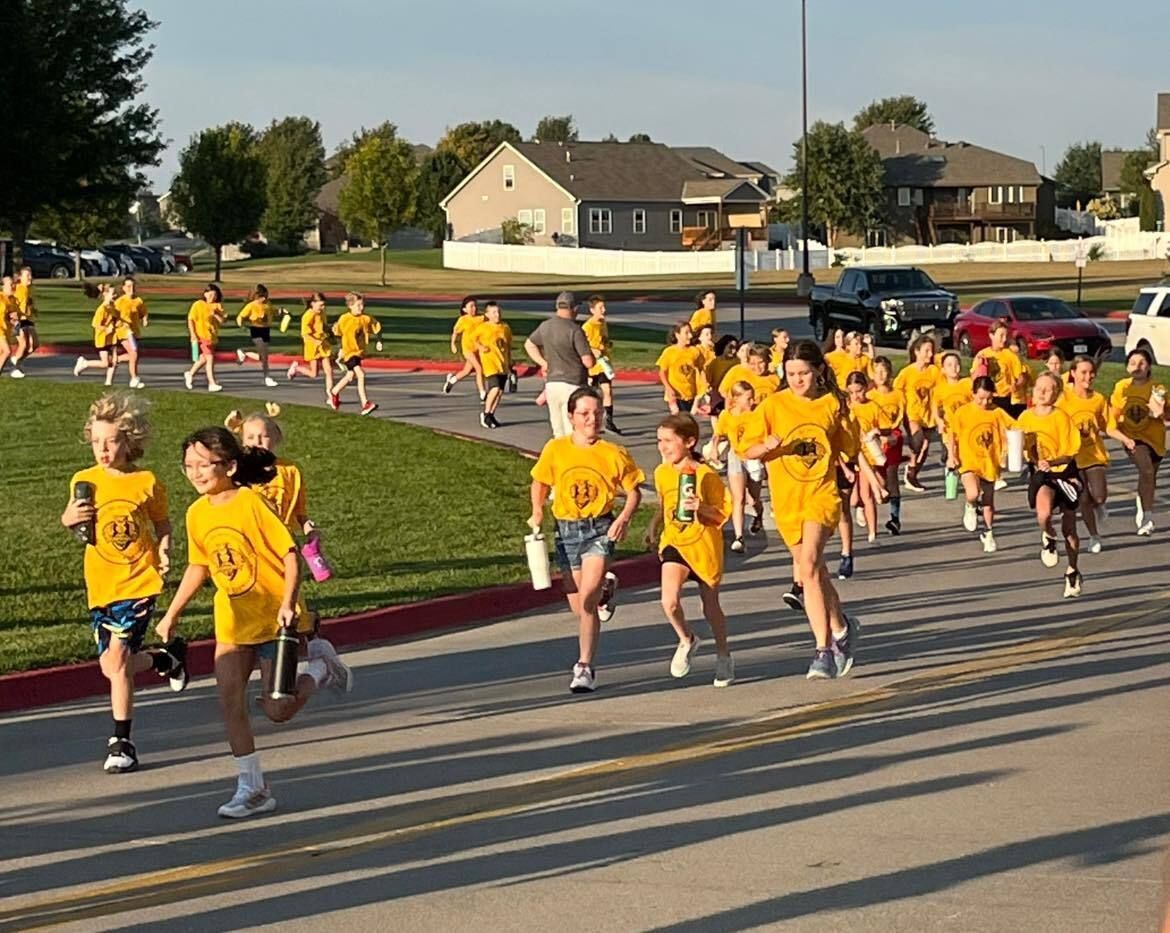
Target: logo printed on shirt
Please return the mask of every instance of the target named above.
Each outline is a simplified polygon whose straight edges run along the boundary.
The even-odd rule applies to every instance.
[[[116,499],[104,502],[98,509],[96,550],[100,557],[111,563],[122,564],[134,563],[144,555],[149,545],[137,514],[138,505],[128,500]]]
[[[594,506],[603,504],[606,483],[600,472],[590,466],[574,466],[567,470],[562,476],[558,485],[557,496],[564,494],[574,505],[579,513],[592,517],[600,514]]]
[[[226,527],[218,527],[210,530],[203,543],[209,560],[209,571],[216,586],[230,598],[237,598],[249,592],[255,586],[257,568],[255,550],[251,542],[237,529]]]
[[[1124,420],[1136,426],[1140,427],[1149,416],[1148,404],[1139,398],[1129,398],[1124,411]]]
[[[795,427],[783,438],[779,449],[780,461],[791,478],[802,483],[816,483],[822,481],[829,474],[831,446],[824,428],[816,424],[806,423]]]

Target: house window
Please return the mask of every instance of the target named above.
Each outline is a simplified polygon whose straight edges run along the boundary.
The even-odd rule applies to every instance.
[[[1018,186],[1017,191],[1017,203],[1024,204],[1024,186]]]
[[[528,227],[532,227],[533,221],[533,211],[526,209],[524,210],[519,210],[517,214],[517,219],[520,224]]]
[[[914,205],[921,206],[924,204],[924,193],[922,188],[916,188],[912,190],[912,200]]]
[[[897,190],[897,203],[899,207],[909,207],[911,204],[911,190],[907,187],[899,187]]]
[[[589,208],[589,230],[591,234],[612,234],[612,214],[610,209],[596,208]]]
[[[511,191],[515,189],[515,166],[510,164],[503,165],[503,188],[507,191]]]
[[[561,230],[562,234],[567,234],[571,235],[575,234],[575,210],[572,208],[562,208],[561,213]]]
[[[644,209],[634,209],[633,214],[633,234],[646,234],[646,213]]]
[[[1003,202],[1003,186],[989,186],[988,191],[988,203],[994,205],[1001,205]]]
[[[546,227],[546,211],[543,209],[534,209],[533,216],[532,232],[537,235],[545,233]]]
[[[674,234],[681,234],[683,226],[683,211],[680,209],[673,209],[670,213],[670,232]]]
[[[1013,186],[1007,186],[1007,203],[1012,204],[1016,203],[1016,188]]]
[[[888,242],[887,231],[883,228],[871,229],[866,232],[866,247],[884,247],[888,246]]]
[[[715,229],[716,223],[716,211],[701,210],[697,212],[697,220],[698,226],[711,230]]]

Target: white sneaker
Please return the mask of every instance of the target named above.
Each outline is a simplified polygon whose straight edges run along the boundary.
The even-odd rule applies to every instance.
[[[73,375],[78,378],[87,369],[88,363],[87,359],[83,356],[79,356],[76,361],[73,370]]]
[[[25,378],[25,375],[21,369],[17,368],[13,368],[10,373],[10,377],[14,379],[21,379]]]
[[[236,355],[237,361],[239,365],[243,365],[245,363],[246,357],[245,351],[242,349],[236,349]]]
[[[270,377],[264,377],[264,385],[269,388],[274,388],[278,386],[278,382]]]
[[[997,549],[997,545],[992,531],[988,530],[980,535],[980,539],[983,545],[983,549],[985,553],[995,553]]]
[[[602,591],[598,607],[598,619],[603,623],[610,621],[614,616],[616,609],[616,598],[619,582],[617,576],[611,571],[607,571],[603,580]]]
[[[856,523],[858,527],[863,528],[867,527],[866,523],[865,510],[860,506],[856,508],[855,513]]]
[[[1056,566],[1059,561],[1056,537],[1042,533],[1042,546],[1040,554],[1040,558],[1043,565],[1050,568]]]
[[[1098,554],[1102,551],[1102,542],[1096,537],[1090,536],[1086,548],[1087,553]]]
[[[976,532],[978,521],[976,507],[968,502],[965,506],[962,522],[964,528],[969,532]]]
[[[717,656],[713,684],[717,688],[730,686],[735,680],[735,671],[734,662],[731,654],[724,656]]]
[[[275,810],[277,803],[271,792],[269,787],[266,785],[259,789],[239,787],[231,800],[218,808],[218,815],[225,818],[236,819],[241,819]]]
[[[183,376],[184,383],[187,390],[193,390],[193,374],[188,371],[184,371]]]
[[[569,688],[572,693],[592,693],[596,687],[596,676],[592,668],[588,665],[578,662],[573,666],[573,674]]]
[[[108,741],[108,753],[103,767],[105,772],[111,774],[125,773],[137,770],[138,762],[134,743],[128,739],[120,739],[116,737],[110,737]]]
[[[217,393],[223,391],[222,385],[215,383],[217,384],[209,384],[208,388],[208,392],[213,393]]]
[[[341,660],[333,645],[327,640],[320,638],[316,638],[308,642],[307,655],[310,659],[323,659],[330,677],[324,685],[341,693],[350,693],[353,687],[354,679],[352,669]]]
[[[1144,509],[1139,495],[1135,499],[1135,525],[1140,529],[1144,523],[1145,518]]]
[[[1081,596],[1082,586],[1082,575],[1076,570],[1069,569],[1065,575],[1064,598],[1074,598]]]
[[[482,402],[486,400],[486,391],[480,391],[479,394],[480,401]]]
[[[673,677],[678,678],[685,677],[691,670],[691,659],[699,648],[700,640],[697,636],[693,636],[691,640],[680,642],[675,651],[670,666],[670,672]]]
[[[1155,524],[1152,519],[1148,519],[1137,529],[1137,535],[1142,536],[1150,536],[1155,528]]]
[[[1009,485],[1005,479],[1000,478],[995,481],[994,486],[994,490],[998,491],[1004,489]]]
[[[129,382],[129,387],[133,389],[140,389],[145,388],[145,383],[139,378],[137,377]]]

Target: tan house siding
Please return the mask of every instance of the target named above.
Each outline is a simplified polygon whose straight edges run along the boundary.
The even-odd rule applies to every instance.
[[[498,231],[503,220],[518,217],[524,212],[531,212],[535,221],[541,209],[544,213],[544,233],[534,233],[534,245],[553,245],[552,234],[578,236],[576,202],[517,152],[506,147],[498,152],[458,190],[447,200],[446,211],[452,239],[478,239],[493,231]],[[512,166],[514,182],[510,190],[505,187],[505,166]],[[566,209],[572,212],[572,230],[565,230],[563,213]]]

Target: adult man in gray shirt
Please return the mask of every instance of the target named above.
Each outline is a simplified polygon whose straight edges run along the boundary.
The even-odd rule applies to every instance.
[[[574,297],[569,291],[557,295],[555,316],[544,321],[533,331],[524,344],[526,353],[540,368],[546,379],[545,389],[550,422],[554,438],[570,434],[572,429],[567,410],[568,399],[574,390],[587,384],[588,369],[594,365],[595,361],[583,330],[575,323],[576,311]]]

